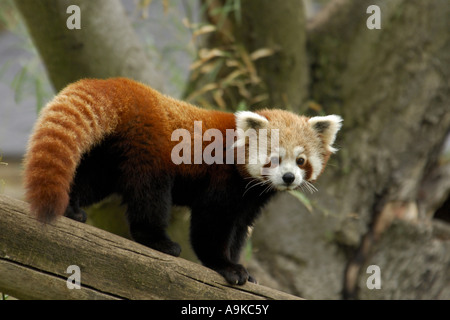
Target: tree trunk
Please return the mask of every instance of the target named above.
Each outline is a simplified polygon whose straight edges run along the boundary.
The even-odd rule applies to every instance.
[[[338,113],[344,117],[344,125],[337,142],[339,150],[318,182],[318,192],[310,198],[317,205],[313,215],[296,208],[300,205],[285,197],[273,204],[255,230],[255,247],[260,249],[259,259],[269,266],[265,269],[271,274],[282,275],[282,282],[294,292],[308,298],[340,298],[344,283],[347,297],[357,297],[355,285],[351,285],[352,269],[361,257],[367,257],[371,251],[367,249],[367,233],[372,236],[372,228],[376,226],[382,231],[389,226],[378,223],[377,217],[393,203],[402,202],[403,216],[394,213],[392,219],[409,219],[418,224],[408,226],[412,231],[427,223],[424,213],[418,211],[418,199],[421,182],[435,165],[450,125],[449,101],[450,55],[448,24],[450,6],[442,1],[335,1],[332,8],[322,13],[308,29],[308,48],[311,64],[311,96],[329,113]],[[381,267],[381,274],[395,282],[404,273],[416,269],[416,277],[402,280],[409,282],[408,286],[398,287],[391,283],[392,292],[380,290],[377,297],[396,297],[449,298],[448,291],[442,290],[448,283],[436,281],[425,285],[434,287],[428,294],[424,291],[415,295],[408,291],[430,277],[437,276],[450,262],[450,251],[441,250],[439,259],[426,262],[427,250],[411,249],[409,257],[416,265],[408,264],[404,255],[395,254],[399,247],[385,245],[376,248],[392,258],[391,263],[404,269]],[[382,30],[370,30],[366,28],[366,8],[372,4],[379,4],[382,14]],[[404,246],[415,244],[407,234],[402,238],[401,231],[396,230],[396,241]],[[447,237],[443,239],[430,233],[430,241],[440,242],[444,249]],[[285,208],[284,219],[279,217],[281,203]],[[359,272],[355,275],[363,279],[367,277],[365,273]],[[372,264],[382,264],[372,258]],[[297,248],[288,245],[296,242]],[[403,263],[396,262],[396,258],[402,259]],[[422,257],[413,260],[415,254]],[[441,289],[441,295],[434,294]]]
[[[423,284],[428,278],[444,279],[443,272],[450,262],[450,252],[446,250],[449,234],[447,228],[435,233],[436,223],[424,212],[445,200],[450,190],[443,177],[438,184],[427,179],[433,171],[447,172],[439,166],[438,158],[450,126],[449,100],[450,58],[448,19],[450,7],[445,1],[355,1],[337,0],[330,3],[304,30],[302,10],[286,10],[295,3],[288,1],[242,1],[242,27],[230,28],[250,53],[261,46],[273,49],[277,54],[256,62],[256,72],[262,79],[270,97],[270,107],[293,106],[298,111],[297,103],[310,97],[316,110],[340,114],[344,119],[344,126],[337,139],[338,151],[317,183],[318,193],[308,195],[315,209],[311,215],[297,200],[287,194],[281,194],[269,204],[254,230],[252,241],[255,252],[252,260],[253,272],[260,282],[309,298],[327,299],[369,297],[385,298],[396,297],[448,298],[447,282],[435,281]],[[386,291],[380,290],[370,295],[357,290],[367,279],[364,267],[369,263],[380,265],[382,277],[392,280]],[[381,8],[381,30],[366,28],[367,8],[374,4]],[[426,243],[403,254],[395,254],[401,246],[416,245],[411,236],[420,232],[427,224]],[[369,256],[372,252],[389,256],[395,269]],[[394,220],[408,220],[402,228],[388,228]],[[440,192],[420,188],[426,180],[427,185],[437,187]],[[395,287],[395,279],[402,279],[407,285]],[[411,294],[410,288],[429,287]],[[395,239],[397,245],[391,248],[386,242]],[[429,253],[426,248],[435,245],[436,253]],[[409,272],[415,276],[409,279],[401,276]],[[302,40],[305,33],[308,39],[307,44]],[[299,34],[298,42],[292,38]]]
[[[15,0],[16,5],[22,14],[32,40],[44,62],[55,90],[59,91],[69,83],[86,77],[103,78],[118,76],[125,76],[151,85],[156,88],[161,88],[155,68],[150,62],[129,21],[119,0],[38,0]],[[80,7],[81,13],[81,29],[68,29],[65,22],[73,14],[65,12],[70,5],[76,5]]]
[[[302,1],[292,0],[277,1],[265,0],[247,0],[241,2],[242,24],[235,29],[236,38],[240,39],[249,52],[253,52],[261,48],[273,48],[274,54],[266,58],[257,60],[255,64],[258,74],[261,78],[269,95],[268,100],[258,103],[258,107],[265,106],[283,108],[294,111],[305,110],[305,103],[308,95],[307,91],[309,83],[309,71],[306,52],[306,22],[304,6]]]
[[[357,279],[356,291],[354,296],[361,299],[435,299],[450,300],[450,261],[449,257],[450,247],[450,228],[448,224],[436,220],[429,223],[421,223],[413,224],[402,221],[395,221],[381,236],[371,250],[370,255],[361,268],[361,273]],[[381,272],[381,289],[368,289],[367,282],[369,275],[366,271],[369,265],[379,265]]]

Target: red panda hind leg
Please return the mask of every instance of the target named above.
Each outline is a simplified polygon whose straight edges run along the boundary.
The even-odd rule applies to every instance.
[[[83,223],[86,222],[87,218],[87,213],[78,206],[73,206],[69,204],[69,205],[64,214],[64,216],[69,218]]]
[[[139,176],[127,174],[128,183],[124,185],[121,193],[123,197],[123,201],[127,206],[127,212],[126,212],[130,233],[133,239],[137,242],[159,251],[175,256],[179,256],[181,252],[181,247],[170,239],[166,232],[169,221],[172,202],[171,193],[172,183],[169,177],[157,176],[147,173],[141,169]],[[131,164],[126,164],[127,167]]]

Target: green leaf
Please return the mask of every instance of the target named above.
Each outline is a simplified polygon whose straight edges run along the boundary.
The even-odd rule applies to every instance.
[[[35,84],[36,104],[37,104],[36,109],[38,114],[40,110],[43,106],[45,97],[45,93],[43,87],[42,81],[40,78],[36,77],[34,80]]]
[[[26,75],[28,71],[26,66],[24,66],[18,74],[16,74],[13,80],[11,85],[14,89],[15,93],[15,99],[16,103],[18,103],[22,100],[23,96],[25,83],[26,79]]]
[[[307,208],[310,213],[312,213],[313,209],[311,202],[303,193],[297,190],[290,190],[289,193],[297,199]]]
[[[241,100],[237,106],[237,109],[235,110],[240,111],[244,111],[248,110],[248,106],[246,102],[242,100],[242,102]]]

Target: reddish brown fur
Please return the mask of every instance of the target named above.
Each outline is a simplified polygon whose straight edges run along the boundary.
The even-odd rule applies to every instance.
[[[113,193],[119,193],[127,207],[127,220],[133,240],[152,248],[178,257],[182,248],[166,234],[171,204],[187,206],[191,209],[191,239],[192,247],[203,264],[219,272],[230,284],[241,284],[255,280],[238,261],[248,232],[264,205],[280,190],[299,187],[283,169],[287,168],[295,173],[295,178],[316,179],[318,171],[323,170],[330,154],[334,149],[331,145],[340,126],[341,117],[332,115],[324,123],[322,117],[308,118],[280,110],[261,110],[258,114],[246,111],[234,114],[201,109],[187,103],[167,97],[144,85],[129,79],[117,78],[106,80],[85,79],[70,85],[60,92],[42,111],[30,139],[25,161],[25,178],[26,196],[32,211],[42,221],[48,221],[63,214],[78,221],[85,221],[86,213],[80,208],[92,204]],[[238,153],[234,153],[234,164],[227,163],[227,147],[240,148],[247,140],[242,132],[250,127],[269,129],[270,135],[277,135],[272,129],[278,129],[281,148],[275,150],[282,161],[271,174],[262,176],[261,161],[236,164]],[[205,136],[207,129],[214,129],[214,136],[222,139],[223,145],[214,144],[214,148],[223,148],[223,159],[217,163],[211,163],[202,157],[206,151],[212,152],[211,143]],[[174,164],[172,150],[191,153],[191,164]],[[191,149],[180,149],[180,141],[172,141],[172,133],[182,134],[181,140]],[[236,129],[236,145],[227,138],[227,129]],[[251,144],[252,151],[245,160],[254,160],[256,145]],[[197,131],[195,121],[201,121],[201,133]],[[267,158],[272,156],[268,153],[262,155]],[[306,163],[298,161],[303,156]],[[298,167],[299,162],[304,171]]]
[[[189,176],[206,173],[208,166],[188,165],[175,166],[170,159],[171,150],[178,142],[170,141],[171,134],[176,129],[183,128],[189,130],[193,141],[193,122],[201,119],[203,132],[210,128],[220,129],[225,137],[225,129],[235,127],[235,120],[233,114],[201,109],[182,101],[167,97],[144,85],[125,78],[117,78],[107,80],[84,79],[70,85],[60,92],[42,111],[29,142],[28,150],[25,157],[25,167],[24,180],[26,191],[26,198],[30,203],[32,212],[45,221],[64,214],[68,204],[70,187],[82,155],[102,140],[105,135],[112,133],[126,136],[128,156],[137,162],[143,170],[153,170],[157,171],[176,170],[181,174]],[[148,147],[152,155],[158,155],[160,160],[157,167],[153,165],[146,167],[141,150]],[[151,136],[155,139],[146,142],[146,146],[142,146],[143,136]],[[223,172],[217,172],[214,178],[218,180]],[[135,174],[130,165],[130,175]]]
[[[42,111],[30,139],[25,159],[25,178],[26,198],[30,203],[32,212],[45,221],[64,214],[68,204],[71,185],[82,156],[110,134],[120,137],[120,147],[128,161],[123,174],[137,178],[129,181],[139,181],[140,174],[153,172],[162,176],[168,173],[189,177],[194,177],[209,174],[211,179],[218,183],[234,169],[229,166],[215,166],[188,164],[175,165],[171,158],[171,151],[180,141],[171,141],[172,132],[177,129],[185,129],[191,133],[191,146],[194,146],[194,121],[202,121],[202,134],[210,128],[219,129],[225,138],[227,129],[236,129],[236,119],[234,114],[197,108],[191,104],[165,96],[147,86],[129,79],[121,78],[105,80],[87,79],[76,82],[63,89]],[[320,139],[307,123],[309,118],[278,110],[263,110],[258,113],[270,120],[269,128],[283,128],[280,133],[280,139],[288,149],[292,148],[300,141],[304,142],[306,149],[322,153],[323,169],[330,155],[328,151],[324,150]],[[306,164],[307,180],[311,175],[311,164]],[[245,176],[245,166],[240,166],[239,171]],[[202,151],[210,142],[205,140],[202,145]]]

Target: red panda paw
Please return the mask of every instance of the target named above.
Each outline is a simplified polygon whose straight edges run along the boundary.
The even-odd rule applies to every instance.
[[[179,256],[181,252],[181,248],[179,244],[170,240],[171,239],[161,239],[163,240],[156,241],[149,244],[147,245],[152,248],[158,251],[177,257]]]
[[[227,282],[233,285],[242,285],[246,283],[247,281],[251,282],[256,283],[256,281],[253,277],[249,275],[248,271],[242,265],[238,264],[230,264],[225,267],[215,270],[219,273],[224,277]]]
[[[257,280],[251,275],[248,276],[248,281],[252,283],[258,284]]]
[[[66,210],[64,214],[64,216],[68,217],[69,218],[83,223],[86,222],[87,218],[87,215],[85,211],[81,209],[80,208],[76,209],[69,205]]]

